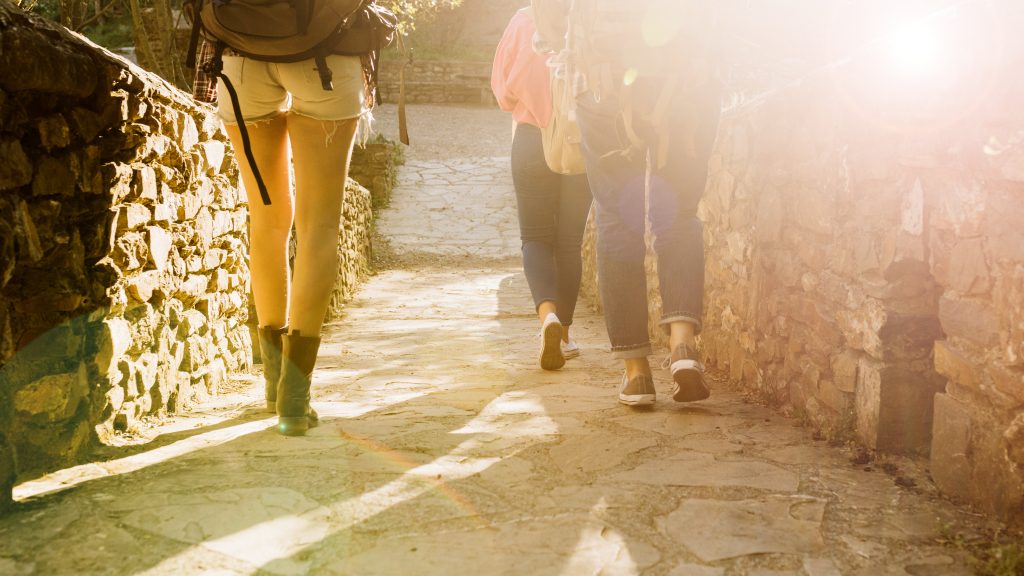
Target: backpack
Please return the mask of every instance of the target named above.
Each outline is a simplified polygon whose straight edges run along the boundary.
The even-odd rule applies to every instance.
[[[711,39],[717,32],[714,21],[714,2],[707,0],[632,0],[626,3],[619,0],[573,0],[568,19],[567,45],[578,71],[586,77],[586,85],[599,93],[629,84],[639,78],[663,78],[688,74],[685,69],[692,61],[707,58]]]
[[[192,29],[186,66],[195,68],[198,42],[201,34],[214,45],[214,56],[205,71],[222,81],[230,96],[233,110],[240,129],[245,155],[251,167],[264,204],[270,205],[270,198],[255,162],[235,89],[222,70],[224,49],[230,49],[241,56],[257,60],[283,63],[314,59],[323,89],[333,90],[332,75],[325,58],[333,54],[361,56],[369,93],[368,100],[371,106],[380,101],[377,80],[380,50],[392,43],[397,35],[397,17],[389,10],[376,4],[376,0],[185,0],[184,11],[192,19]]]

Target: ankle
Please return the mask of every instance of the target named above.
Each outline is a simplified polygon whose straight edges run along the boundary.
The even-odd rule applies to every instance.
[[[630,359],[624,361],[627,379],[632,379],[639,376],[653,377],[649,363],[646,358],[641,359]]]
[[[670,352],[675,351],[680,345],[685,345],[687,349],[691,351],[696,350],[696,341],[694,337],[685,338],[687,337],[675,337],[669,339],[669,348]]]

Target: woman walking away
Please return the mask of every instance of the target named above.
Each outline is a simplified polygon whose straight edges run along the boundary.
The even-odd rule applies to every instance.
[[[256,193],[257,183],[250,163],[241,158],[239,163],[243,184],[249,198],[250,258],[253,297],[259,324],[258,333],[264,368],[267,407],[279,415],[278,432],[287,435],[301,435],[318,423],[318,415],[310,406],[310,383],[320,344],[320,333],[339,266],[337,251],[345,186],[353,144],[359,119],[369,120],[369,109],[373,101],[364,82],[361,60],[358,56],[329,55],[325,59],[333,75],[333,90],[324,90],[314,59],[293,63],[274,63],[225,54],[223,58],[224,71],[236,90],[255,161],[272,203],[264,204]],[[243,144],[230,99],[225,93],[219,100],[219,112],[235,150],[242,151]],[[214,101],[217,93],[210,89],[210,78],[197,75],[196,99]],[[296,236],[294,270],[289,271],[288,246],[293,223]],[[210,57],[210,45],[204,43],[197,68],[201,71],[204,55]],[[289,170],[294,165],[294,196]]]
[[[585,174],[565,175],[552,171],[546,163],[541,131],[552,119],[552,97],[548,60],[553,54],[534,44],[536,28],[531,7],[520,9],[512,18],[497,48],[492,71],[492,89],[502,110],[512,113],[515,125],[511,154],[512,177],[516,195],[521,236],[524,270],[541,324],[539,363],[544,370],[561,369],[566,359],[579,355],[579,348],[569,335],[582,275],[581,244],[592,199]]]

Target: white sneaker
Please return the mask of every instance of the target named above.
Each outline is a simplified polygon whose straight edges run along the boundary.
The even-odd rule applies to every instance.
[[[562,342],[561,347],[563,356],[566,360],[580,356],[580,348],[578,344],[574,340],[570,338],[569,342]]]
[[[540,336],[540,341],[539,362],[542,369],[547,370],[556,370],[565,365],[565,358],[561,350],[562,334],[562,325],[555,314],[549,313],[543,323]]]

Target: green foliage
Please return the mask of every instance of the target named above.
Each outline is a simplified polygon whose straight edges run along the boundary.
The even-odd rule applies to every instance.
[[[133,42],[133,31],[131,17],[124,16],[117,19],[108,20],[104,22],[88,27],[83,30],[83,34],[98,45],[108,48],[118,48],[126,46],[131,46]]]
[[[428,19],[442,9],[452,9],[457,8],[463,0],[379,0],[380,4],[392,10],[399,16],[403,33],[407,33],[415,27],[415,23]]]
[[[1024,576],[1024,547],[1019,544],[1009,544],[1007,545],[999,546],[989,551],[980,566],[978,572],[980,576]]]

